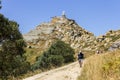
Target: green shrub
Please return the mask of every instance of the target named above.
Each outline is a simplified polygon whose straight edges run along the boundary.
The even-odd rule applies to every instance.
[[[50,53],[48,54],[55,55],[59,55],[63,56],[64,60],[64,63],[66,63],[74,61],[74,53],[75,53],[73,49],[71,48],[69,44],[67,44],[62,41],[57,40],[59,41],[56,42],[52,45],[51,46],[48,51]]]
[[[62,41],[58,41],[60,40],[57,41],[53,44],[51,46],[48,50],[43,53],[44,54],[36,58],[36,62],[35,63],[32,67],[32,69],[36,69],[40,68],[43,69],[41,68],[50,69],[52,67],[57,67],[62,65],[62,64],[74,61],[74,50],[70,47],[71,46],[67,44]]]
[[[60,55],[51,55],[48,59],[53,66],[61,66],[63,64],[64,60],[64,58]]]

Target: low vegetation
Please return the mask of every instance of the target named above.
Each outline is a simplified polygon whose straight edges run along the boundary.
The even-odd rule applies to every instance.
[[[27,48],[25,49],[26,51],[25,55],[28,62],[30,62],[31,65],[35,63],[36,59],[36,57],[42,55],[43,51],[42,53],[41,50],[36,48]]]
[[[86,61],[83,68],[81,76],[78,77],[78,80],[119,80],[120,78],[120,50],[116,50],[118,51],[114,51],[103,54],[96,55],[92,56],[86,60]]]
[[[73,62],[74,60],[74,53],[75,55],[74,50],[70,47],[71,46],[67,44],[62,41],[58,41],[60,40],[57,41],[53,44],[52,44],[50,48],[41,55],[36,58],[36,60],[35,64],[33,64],[32,68],[33,70],[40,69],[51,69],[53,67],[57,67],[63,65],[65,63]]]

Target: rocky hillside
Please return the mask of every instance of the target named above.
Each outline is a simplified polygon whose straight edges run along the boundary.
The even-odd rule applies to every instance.
[[[80,50],[87,51],[91,51],[95,52],[97,50],[105,51],[110,50],[112,50],[114,47],[115,46],[114,43],[117,44],[117,46],[118,49],[120,45],[119,46],[118,44],[120,44],[120,30],[115,31],[111,30],[106,33],[105,35],[100,35],[102,36],[95,37],[93,33],[89,32],[88,31],[84,29],[75,22],[75,20],[69,19],[63,14],[62,16],[58,16],[52,17],[51,21],[49,22],[43,23],[39,25],[33,30],[32,30],[28,33],[23,35],[24,38],[28,45],[28,47],[34,48],[37,49],[42,52],[48,48],[49,48],[50,45],[54,42],[56,41],[54,40],[58,40],[58,39],[63,41],[69,44],[70,44],[71,47],[74,48],[76,53]]]
[[[112,50],[120,48],[120,30],[116,30],[116,31],[111,30],[109,31],[104,35],[98,36],[94,42],[94,43],[96,46],[95,45],[96,49],[105,51],[110,50]]]
[[[96,38],[95,37],[92,33],[87,31],[80,26],[74,21],[76,20],[68,19],[65,15],[61,15],[63,16],[52,17],[51,21],[46,23],[43,23],[39,25],[33,30],[32,30],[28,33],[23,35],[23,36],[26,41],[28,45],[28,47],[37,48],[39,48],[39,50],[43,51],[47,49],[55,40],[59,40],[58,39],[63,41],[71,45],[71,47],[75,49],[75,50],[77,53],[80,49],[85,50],[93,50],[92,48],[93,44],[93,42]],[[90,46],[91,44],[92,46]]]

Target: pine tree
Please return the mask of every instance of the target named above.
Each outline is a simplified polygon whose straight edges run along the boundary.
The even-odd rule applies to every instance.
[[[4,80],[8,78],[10,76],[16,77],[17,76],[26,72],[27,72],[27,71],[29,68],[29,64],[30,63],[26,62],[26,59],[24,55],[25,52],[24,47],[26,46],[24,41],[22,35],[19,30],[19,26],[15,21],[11,21],[3,16],[4,15],[0,14],[0,78],[2,78]]]
[[[1,0],[0,1],[0,10],[2,8],[1,1]]]

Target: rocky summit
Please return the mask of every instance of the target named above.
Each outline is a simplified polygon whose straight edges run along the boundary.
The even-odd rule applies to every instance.
[[[39,25],[33,30],[32,30],[28,33],[23,35],[24,38],[28,45],[28,47],[37,48],[38,48],[43,51],[44,50],[46,50],[55,40],[59,40],[58,39],[63,41],[69,44],[70,44],[70,45],[74,50],[75,48],[75,52],[77,52],[81,49],[88,50],[92,50],[92,47],[90,45],[94,46],[93,43],[96,38],[95,37],[93,33],[89,32],[88,31],[84,29],[75,22],[76,21],[68,18],[67,18],[65,14],[61,15],[63,16],[58,16],[52,17],[51,21],[46,23],[43,23]]]

